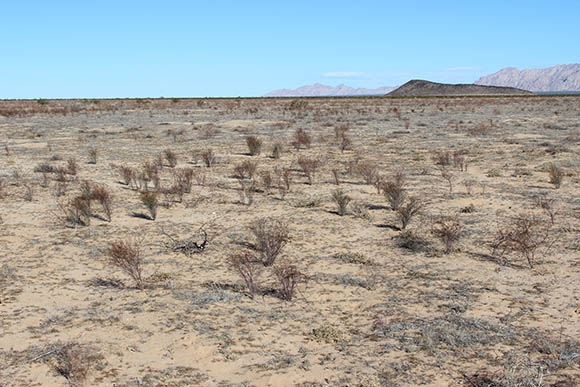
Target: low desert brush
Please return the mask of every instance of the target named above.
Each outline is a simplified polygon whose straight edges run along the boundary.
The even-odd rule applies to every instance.
[[[142,276],[143,266],[143,261],[141,249],[142,241],[136,240],[132,242],[128,242],[123,240],[119,240],[111,243],[107,250],[108,263],[117,268],[121,269],[123,272],[131,277],[135,283],[135,286],[139,289],[144,289],[144,281]]]
[[[433,221],[431,229],[431,233],[436,237],[442,241],[445,247],[444,252],[445,254],[449,254],[451,252],[454,245],[463,235],[464,231],[463,227],[459,221],[456,217],[447,216],[443,216]]]
[[[248,251],[240,251],[230,255],[227,259],[229,269],[237,274],[241,277],[249,291],[251,298],[259,291],[259,287],[258,280],[263,271],[264,267],[258,258],[252,253]]]
[[[271,266],[281,252],[284,247],[290,240],[289,229],[286,223],[276,218],[261,218],[250,224],[249,228],[255,239],[255,247],[260,253],[264,266]]]
[[[346,194],[341,188],[334,190],[332,194],[332,199],[335,203],[337,206],[337,211],[340,216],[344,216],[347,212],[348,204],[352,201],[351,197]]]

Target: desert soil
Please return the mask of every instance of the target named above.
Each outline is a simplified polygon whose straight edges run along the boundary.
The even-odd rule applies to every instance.
[[[49,101],[0,101],[0,386],[190,386],[266,386],[545,385],[574,386],[580,379],[580,185],[580,96],[445,98],[401,99],[373,98],[260,99]],[[304,274],[292,300],[284,299],[272,267],[264,267],[253,298],[241,277],[231,269],[228,257],[243,250],[259,256],[249,225],[266,216],[287,223],[290,238],[273,266],[293,264]],[[519,216],[535,219],[546,235],[540,242],[532,265],[517,251],[501,255],[490,247],[499,229]],[[155,164],[167,149],[176,153],[178,165],[171,167],[165,159],[159,169],[160,184],[146,188],[157,195],[161,205],[154,221],[140,199],[141,186],[124,184],[119,166],[129,166],[139,173],[145,161]],[[403,233],[398,217],[374,180],[391,181],[394,173],[405,173],[407,197],[419,197],[425,205]],[[91,217],[80,224],[68,220],[65,211],[86,182],[104,185],[113,196],[110,222],[97,202],[92,202]],[[136,242],[142,249],[144,289],[138,289],[129,275],[111,264],[106,251],[114,241]],[[449,254],[432,230],[438,218],[452,216],[465,230]],[[170,238],[200,240],[200,228],[206,231],[210,242],[203,251],[188,256],[170,248]],[[194,173],[193,187],[182,196],[169,192],[176,169]],[[353,199],[343,217],[339,215],[331,194],[338,188]],[[234,167],[247,160],[258,163],[255,178],[236,178]],[[298,163],[299,158],[320,161],[311,185]],[[275,169],[289,168],[293,179],[287,192],[276,179]],[[245,137],[253,135],[263,141],[260,155],[249,156]],[[302,129],[312,138],[311,146],[294,147],[295,130]],[[563,170],[561,186],[550,183],[549,166]],[[352,144],[342,152],[335,133],[344,129]],[[201,155],[210,149],[217,157],[214,166],[206,167]],[[262,184],[265,170],[275,177],[271,187]],[[283,145],[280,158],[271,157],[275,143]],[[437,165],[448,151],[451,165]],[[75,159],[77,172],[67,169]],[[96,160],[91,160],[89,150],[97,151]],[[337,187],[332,171],[340,178]],[[364,174],[370,169],[373,181]]]

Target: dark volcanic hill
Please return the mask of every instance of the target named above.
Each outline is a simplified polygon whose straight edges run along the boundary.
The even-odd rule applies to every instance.
[[[393,97],[406,96],[414,97],[433,96],[464,96],[487,95],[534,95],[532,92],[515,88],[508,87],[486,86],[470,84],[448,84],[438,83],[422,80],[411,80],[385,96]]]

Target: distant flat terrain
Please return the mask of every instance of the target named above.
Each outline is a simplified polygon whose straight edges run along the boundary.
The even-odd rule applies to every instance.
[[[509,87],[486,86],[470,84],[446,84],[433,82],[422,80],[411,80],[395,90],[385,95],[391,97],[415,97],[438,96],[470,96],[493,95],[534,95],[532,92],[515,88]]]

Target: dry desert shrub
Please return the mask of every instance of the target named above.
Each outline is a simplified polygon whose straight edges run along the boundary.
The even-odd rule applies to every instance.
[[[97,164],[98,158],[98,151],[96,148],[92,147],[88,149],[88,157],[89,159],[88,163],[91,164]]]
[[[452,156],[449,151],[438,151],[440,152],[436,152],[433,156],[433,161],[435,165],[442,167],[446,167],[450,165],[451,164]]]
[[[377,181],[378,177],[378,169],[376,163],[369,161],[359,161],[356,165],[355,169],[358,174],[362,177],[366,184],[373,184]]]
[[[7,185],[6,180],[7,179],[1,176],[0,177],[0,199],[4,197],[5,195],[5,190]]]
[[[96,200],[100,204],[104,214],[105,214],[105,219],[110,223],[112,219],[112,196],[110,192],[105,185],[95,185],[90,188],[90,200]]]
[[[139,289],[144,289],[144,281],[142,277],[143,265],[142,253],[141,251],[142,241],[138,240],[131,242],[120,240],[111,243],[107,250],[108,263],[117,268],[121,269],[123,272],[131,277],[135,283],[135,286]]]
[[[77,196],[67,201],[58,203],[58,206],[60,214],[58,217],[66,224],[74,226],[87,226],[90,224],[91,210],[90,199],[81,196]]]
[[[525,259],[531,268],[535,265],[538,252],[546,253],[552,245],[551,234],[551,223],[548,221],[530,214],[522,214],[499,225],[495,235],[491,242],[492,254],[497,256],[506,262],[507,260],[506,255],[510,253]]]
[[[134,169],[128,166],[122,165],[118,165],[120,166],[113,166],[113,168],[117,170],[124,184],[128,186],[136,184],[136,175],[137,175]]]
[[[299,286],[307,284],[309,277],[299,269],[297,265],[287,262],[281,262],[272,268],[273,275],[279,284],[278,293],[283,300],[292,301],[294,298]]]
[[[263,142],[258,137],[254,136],[246,136],[245,140],[249,151],[250,156],[255,156],[260,154]]]
[[[177,155],[174,151],[170,149],[166,149],[165,151],[164,149],[163,156],[165,160],[166,160],[169,167],[174,168],[177,164],[178,160]]]
[[[335,136],[340,150],[343,152],[348,149],[350,149],[352,142],[349,136],[348,137],[348,132],[351,128],[347,125],[340,125],[336,127],[335,128]]]
[[[259,284],[257,282],[263,271],[264,267],[257,257],[249,251],[240,251],[231,255],[226,259],[230,270],[234,272],[240,276],[248,289],[251,299],[259,290]]]
[[[282,144],[280,143],[275,143],[272,149],[272,152],[271,157],[275,159],[279,159],[281,156],[283,149]]]
[[[77,176],[78,172],[78,164],[75,158],[69,158],[67,161],[66,167],[65,170],[64,170],[66,174],[73,176]]]
[[[450,195],[453,191],[453,184],[456,179],[456,175],[444,167],[441,167],[440,170],[441,178],[446,181],[449,189],[449,190]]]
[[[417,197],[409,197],[405,204],[399,207],[396,211],[397,216],[401,223],[401,229],[404,230],[408,225],[413,218],[422,213],[423,210],[426,204],[423,200]]]
[[[88,378],[91,370],[96,367],[97,363],[102,359],[102,355],[92,347],[75,342],[71,342],[64,344],[59,344],[53,345],[51,349],[43,354],[43,357],[50,357],[53,361],[53,366],[56,372],[66,378],[70,386],[86,386],[88,382]]]
[[[156,193],[149,191],[145,191],[141,192],[140,197],[141,202],[145,205],[149,212],[151,221],[156,219],[159,202]]]
[[[303,147],[305,148],[309,148],[311,144],[312,141],[310,136],[306,130],[302,128],[298,128],[294,133],[294,138],[292,142],[293,147],[294,146],[296,150],[298,150]]]
[[[272,173],[268,170],[261,170],[259,174],[260,180],[263,188],[265,192],[269,192],[272,187],[274,183],[273,176],[272,178]]]
[[[322,164],[321,160],[317,158],[303,157],[299,157],[297,161],[300,167],[304,173],[308,180],[308,184],[312,185],[315,174],[318,169]]]
[[[383,183],[381,187],[384,195],[390,206],[393,211],[397,211],[401,206],[407,196],[405,188],[406,179],[404,173],[400,172],[395,174],[387,181]]]
[[[258,167],[258,162],[250,160],[245,160],[235,166],[233,174],[235,178],[240,180],[249,179],[253,179]]]
[[[334,190],[332,194],[332,199],[335,203],[337,206],[337,211],[340,216],[344,216],[347,212],[348,204],[352,201],[351,197],[346,194],[341,188]]]
[[[199,155],[203,161],[206,167],[211,168],[216,162],[216,156],[213,151],[212,149],[208,148],[200,153]]]
[[[555,189],[560,188],[560,187],[563,181],[564,176],[564,172],[561,167],[554,163],[549,163],[547,166],[547,170],[549,177],[549,182],[554,185]]]
[[[239,189],[240,198],[240,202],[244,204],[249,206],[253,204],[254,200],[254,194],[256,190],[256,181],[252,179],[248,180],[241,179],[239,180],[240,186],[240,191]]]
[[[464,231],[463,227],[459,221],[456,217],[448,216],[443,216],[434,220],[431,226],[431,233],[440,240],[445,245],[444,253],[448,254],[451,252],[454,245],[463,235]]]
[[[180,192],[185,193],[191,193],[192,189],[195,172],[192,168],[185,168],[181,169],[175,169],[172,174],[173,180],[173,186],[178,188]]]
[[[253,235],[255,240],[255,248],[261,253],[262,262],[264,266],[271,266],[281,252],[284,247],[290,240],[289,229],[286,223],[276,218],[261,218],[250,224],[249,229]]]

